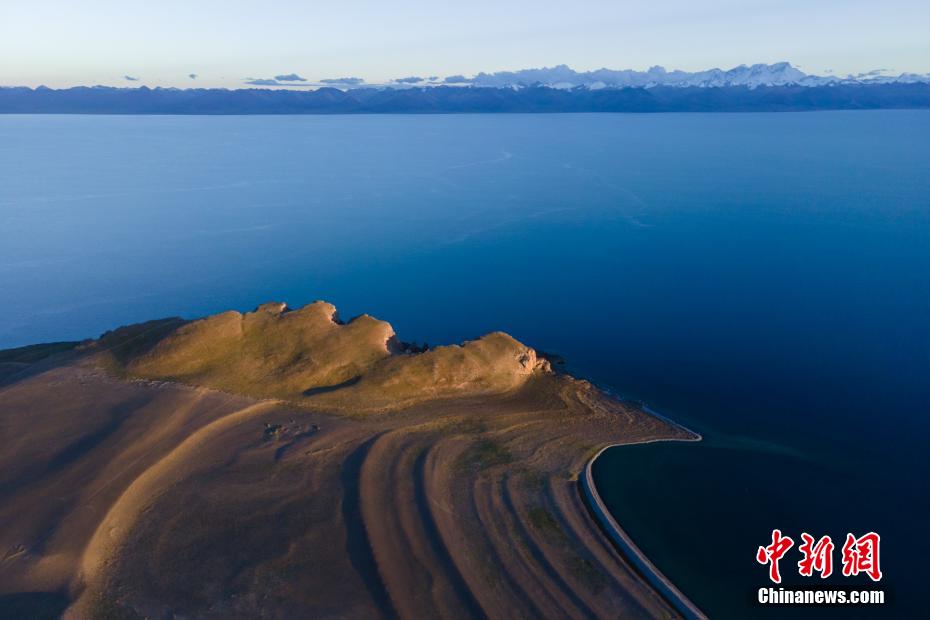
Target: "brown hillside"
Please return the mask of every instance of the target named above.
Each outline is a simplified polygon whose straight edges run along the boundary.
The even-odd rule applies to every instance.
[[[421,353],[406,352],[388,324],[365,316],[340,325],[331,305],[319,302],[295,311],[270,303],[249,314],[230,312],[191,322],[174,319],[121,328],[95,341],[0,352],[0,516],[0,617],[135,618],[373,618],[498,618],[673,617],[673,610],[620,556],[585,510],[575,480],[588,458],[605,444],[688,437],[688,432],[605,395],[586,382],[552,372],[534,351],[502,333]]]

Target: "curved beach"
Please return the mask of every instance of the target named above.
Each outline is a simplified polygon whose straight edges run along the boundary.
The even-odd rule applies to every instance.
[[[639,548],[611,514],[599,494],[593,479],[593,464],[608,449],[631,444],[612,444],[601,449],[586,463],[583,475],[580,479],[581,490],[587,506],[605,533],[629,562],[636,568],[647,582],[658,592],[685,618],[706,620],[707,616],[659,570]],[[696,432],[693,438],[660,439],[648,440],[636,443],[651,443],[661,441],[699,441],[703,438]],[[684,427],[653,411],[644,407],[650,414],[655,415],[683,429]]]

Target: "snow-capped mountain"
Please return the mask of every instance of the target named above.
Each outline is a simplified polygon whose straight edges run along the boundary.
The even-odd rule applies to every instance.
[[[741,86],[748,87],[797,85],[806,86],[820,86],[839,83],[905,83],[930,82],[930,73],[924,75],[909,73],[893,76],[879,70],[852,76],[820,76],[805,73],[786,61],[772,64],[741,65],[728,70],[717,68],[694,72],[667,69],[656,65],[645,71],[600,69],[580,73],[563,64],[554,67],[490,73],[481,72],[470,78],[459,75],[444,78],[404,78],[383,86],[397,88],[445,85],[503,88],[520,88],[532,86],[545,86],[564,90],[576,88],[596,89],[633,87],[648,88],[661,86],[672,87],[722,87]]]
[[[746,86],[781,85],[800,82],[810,76],[784,62],[770,65],[758,64],[750,66],[742,65],[729,70],[713,69],[699,72],[669,71],[660,66],[655,66],[646,71],[601,69],[588,72],[576,72],[564,64],[552,68],[532,69],[514,72],[480,73],[471,81],[472,85],[495,87],[540,85],[581,86],[590,88],[619,87],[692,86]]]

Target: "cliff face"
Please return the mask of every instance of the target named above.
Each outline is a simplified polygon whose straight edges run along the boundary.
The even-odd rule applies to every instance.
[[[191,322],[173,319],[120,328],[93,342],[51,345],[0,353],[0,580],[0,617],[158,617],[446,617],[670,617],[675,612],[624,562],[587,514],[574,480],[589,457],[606,444],[681,437],[687,432],[604,395],[588,383],[552,372],[533,350],[502,333],[417,353],[399,344],[389,324],[364,316],[342,325],[331,305],[319,302],[294,311],[269,303],[248,314],[229,312]]]

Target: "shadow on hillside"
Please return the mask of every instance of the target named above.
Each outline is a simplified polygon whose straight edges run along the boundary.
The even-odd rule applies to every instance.
[[[172,317],[123,327],[104,333],[98,340],[58,342],[31,345],[12,349],[0,350],[0,389],[60,366],[69,364],[87,356],[101,354],[110,354],[116,370],[121,370],[131,359],[145,354],[167,335],[185,323],[183,319]]]
[[[361,377],[360,375],[340,383],[328,386],[317,387],[308,389],[303,392],[303,396],[310,396],[332,392],[355,385],[360,381]]]
[[[59,592],[21,592],[17,593],[0,595],[0,618],[20,618],[33,620],[58,619],[71,602],[66,594]]]

